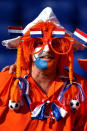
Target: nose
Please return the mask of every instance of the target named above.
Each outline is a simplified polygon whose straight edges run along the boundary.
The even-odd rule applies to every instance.
[[[48,52],[50,51],[49,43],[48,45],[47,43],[44,47],[43,51]]]

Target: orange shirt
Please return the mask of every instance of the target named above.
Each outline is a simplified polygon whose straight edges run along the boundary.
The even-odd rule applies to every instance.
[[[18,111],[14,111],[10,109],[9,110],[8,103],[10,95],[10,91],[11,85],[14,80],[14,75],[9,75],[8,72],[1,72],[0,75],[0,131],[59,131],[71,131],[71,128],[74,128],[75,124],[75,122],[73,126],[72,123],[72,119],[74,119],[74,122],[75,120],[77,124],[79,124],[78,119],[79,121],[79,116],[77,112],[75,115],[73,114],[68,113],[65,118],[64,118],[59,121],[47,119],[48,120],[40,120],[36,119],[32,120],[31,117],[31,112],[30,112],[28,107],[24,99],[23,100],[23,105]],[[30,92],[29,92],[32,103],[38,101],[42,101],[48,99],[52,101],[53,100],[57,99],[64,84],[64,82],[60,79],[58,78],[54,81],[49,89],[47,96],[42,90],[41,92],[41,90],[37,85],[34,80],[30,77],[28,77],[27,80],[29,81],[30,85]],[[77,125],[75,126],[76,130],[78,131]],[[86,127],[85,126],[84,131],[86,131]],[[48,115],[50,111],[50,109],[47,109],[49,110]],[[81,130],[82,131],[83,126],[80,127],[82,127]],[[76,119],[75,117],[76,115],[77,117]],[[72,116],[74,115],[74,117]],[[77,122],[76,120],[77,119]]]

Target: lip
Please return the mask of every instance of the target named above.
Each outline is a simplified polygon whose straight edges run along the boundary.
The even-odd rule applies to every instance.
[[[38,58],[48,61],[53,60],[55,58],[53,56],[49,56],[45,55],[47,56],[42,56]]]
[[[54,59],[45,58],[41,58],[42,60],[49,61],[49,62],[53,60]]]

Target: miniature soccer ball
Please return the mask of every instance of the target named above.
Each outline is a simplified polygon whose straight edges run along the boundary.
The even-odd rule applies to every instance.
[[[9,108],[12,110],[18,110],[20,107],[20,103],[18,102],[16,102],[9,100]]]
[[[74,112],[74,110],[78,110],[80,105],[79,100],[77,99],[71,99],[70,103],[70,107]]]

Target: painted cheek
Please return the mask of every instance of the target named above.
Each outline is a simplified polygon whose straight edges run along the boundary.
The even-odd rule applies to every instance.
[[[37,46],[39,47],[35,48],[34,52],[36,52],[40,51],[41,47],[42,46]]]
[[[42,69],[47,69],[48,67],[48,62],[39,58],[39,54],[41,53],[37,53],[33,55],[33,60],[35,64],[39,69],[44,70]],[[37,47],[35,50],[35,52],[39,51],[41,48],[42,47]]]
[[[44,52],[48,52],[50,49],[48,44],[46,45],[45,45],[43,50]]]
[[[40,53],[37,53],[32,56],[34,62],[37,58],[38,58],[39,54]],[[35,48],[34,52],[38,52],[41,48],[41,46],[36,48]]]
[[[39,69],[43,70],[48,68],[48,62],[44,60],[40,59],[38,59],[34,61],[35,64]]]

